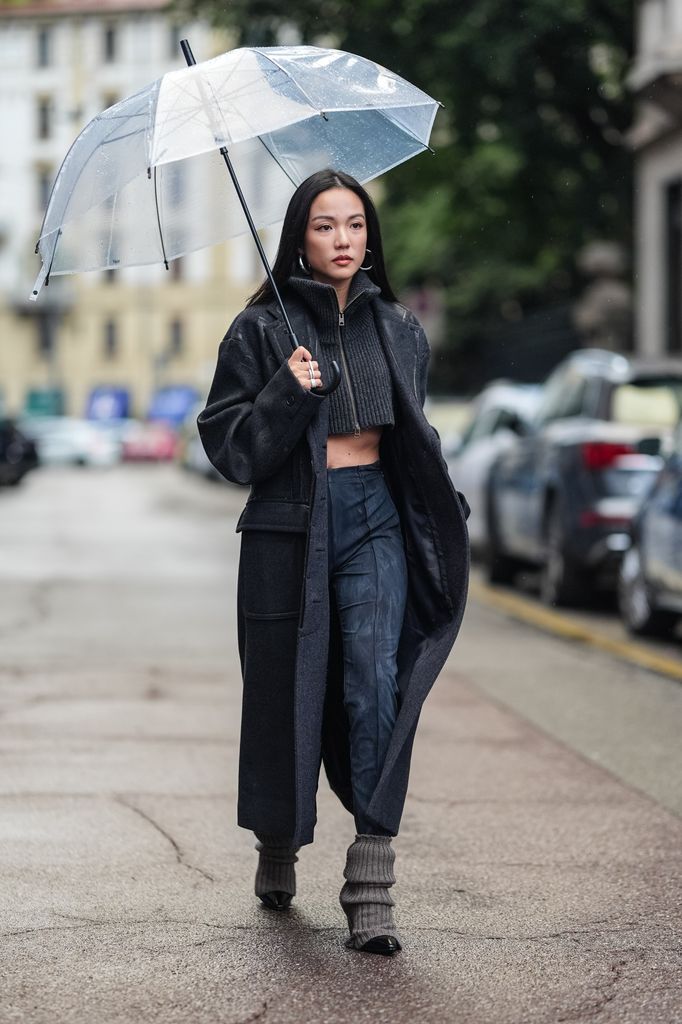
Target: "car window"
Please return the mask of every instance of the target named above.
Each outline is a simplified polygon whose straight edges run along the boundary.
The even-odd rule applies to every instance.
[[[510,430],[518,432],[519,428],[519,422],[525,425],[528,421],[528,417],[523,413],[509,409],[501,410],[495,427],[495,431],[502,429]]]
[[[535,418],[536,423],[540,425],[559,419],[582,415],[586,389],[586,380],[576,368],[568,366],[549,378]]]
[[[473,424],[469,438],[469,443],[476,441],[489,436],[494,432],[499,415],[499,410],[495,409],[489,409],[482,414]]]
[[[605,384],[603,378],[596,376],[586,378],[585,385],[585,389],[582,400],[582,414],[587,417],[592,418],[600,418],[600,412],[599,412]]]
[[[642,380],[618,385],[613,389],[611,397],[610,419],[615,422],[632,425],[671,428],[676,425],[682,412],[682,380]]]

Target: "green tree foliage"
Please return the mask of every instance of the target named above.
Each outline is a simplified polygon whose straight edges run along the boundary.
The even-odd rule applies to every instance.
[[[287,0],[189,0],[183,7],[235,29],[239,45],[276,44],[283,28],[298,32],[301,43],[335,46],[370,58],[400,74],[446,105],[436,118],[431,142],[437,155],[423,154],[386,174],[382,216],[389,267],[397,288],[429,281],[443,286],[452,326],[447,335],[451,345],[470,339],[488,324],[570,296],[576,289],[575,254],[589,240],[608,237],[629,244],[631,192],[631,157],[622,139],[631,119],[631,100],[623,83],[631,52],[632,4],[618,0],[475,0]]]

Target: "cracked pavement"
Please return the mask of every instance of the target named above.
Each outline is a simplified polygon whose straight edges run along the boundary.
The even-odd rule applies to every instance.
[[[353,838],[352,821],[320,779],[317,840],[299,853],[297,898],[289,914],[269,914],[253,896],[254,838],[234,824],[240,687],[236,649],[234,596],[238,539],[233,530],[245,493],[188,476],[173,467],[132,467],[101,471],[46,469],[33,474],[21,488],[0,495],[0,1024],[138,1024],[273,1024],[428,1021],[437,1024],[675,1024],[682,1019],[682,780],[680,769],[682,687],[601,654],[550,638],[471,602],[458,643],[423,712],[397,855],[396,913],[406,948],[391,960],[348,952],[338,895],[346,847]]]

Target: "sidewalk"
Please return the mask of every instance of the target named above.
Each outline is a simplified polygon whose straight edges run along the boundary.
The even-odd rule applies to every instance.
[[[391,960],[351,953],[344,948],[345,922],[337,900],[345,851],[353,836],[352,822],[321,777],[317,841],[301,850],[295,910],[272,916],[253,897],[254,839],[234,824],[240,687],[234,638],[233,577],[237,547],[232,525],[244,495],[191,482],[171,472],[99,479],[100,508],[94,518],[85,476],[46,476],[2,505],[9,525],[0,541],[0,932],[0,1021],[4,1024],[143,1022],[170,1024],[402,1022],[673,1024],[682,1016],[682,967],[680,897],[682,821],[481,693],[472,675],[458,675],[455,657],[426,704],[415,750],[411,786],[397,849],[397,914],[406,950]],[[473,609],[461,642],[467,665],[480,634]],[[503,651],[502,657],[530,656],[533,633],[519,626],[519,652]],[[56,510],[47,525],[43,502]]]

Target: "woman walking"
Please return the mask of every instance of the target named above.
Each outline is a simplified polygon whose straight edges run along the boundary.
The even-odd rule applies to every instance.
[[[288,205],[273,273],[300,345],[293,353],[283,317],[268,280],[255,293],[226,333],[206,407],[197,422],[208,457],[228,480],[252,487],[236,530],[242,534],[238,586],[238,641],[244,687],[240,752],[238,822],[257,836],[256,894],[270,910],[287,910],[296,891],[295,868],[299,846],[313,842],[320,760],[333,789],[354,817],[356,836],[348,850],[340,899],[349,926],[348,948],[389,955],[402,948],[393,917],[394,851],[390,841],[398,833],[407,787],[411,751],[421,705],[452,648],[464,609],[468,576],[467,505],[450,484],[437,435],[423,416],[429,348],[415,315],[396,302],[385,271],[378,218],[370,196],[354,178],[332,169],[313,174],[299,186]],[[341,384],[327,396],[316,393],[329,382],[332,359],[341,366]]]

